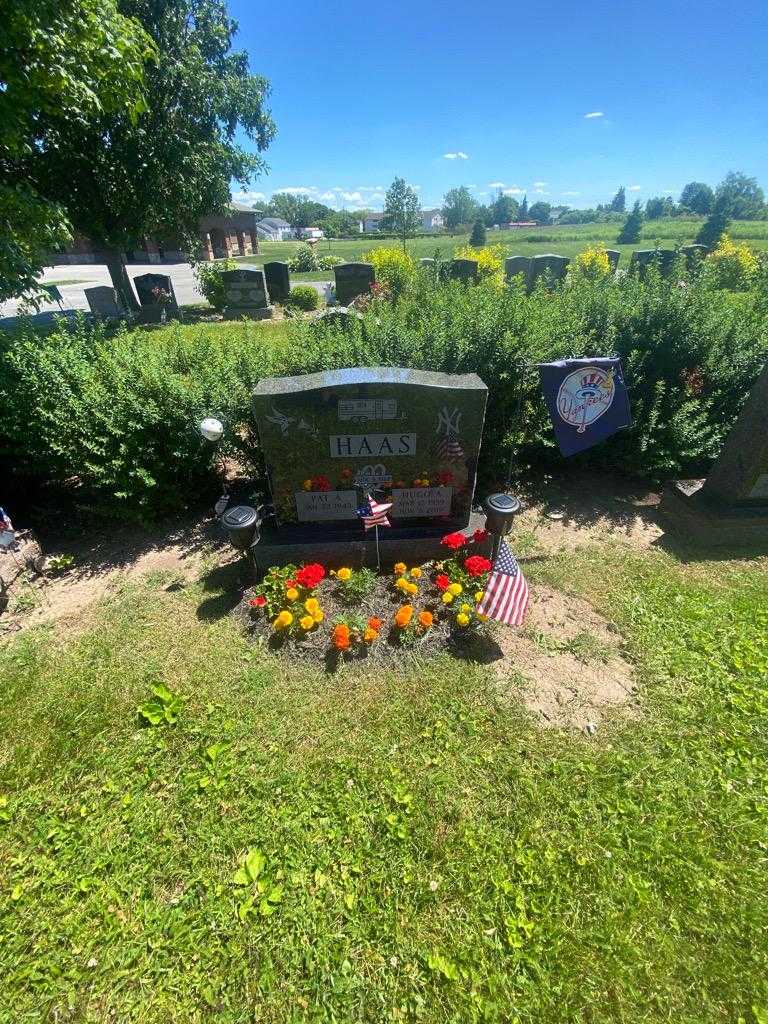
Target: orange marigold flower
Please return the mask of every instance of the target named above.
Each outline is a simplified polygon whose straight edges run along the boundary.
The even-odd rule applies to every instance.
[[[378,631],[381,629],[383,623],[381,619],[374,616],[369,619],[367,624],[370,629]]]
[[[379,634],[377,630],[371,628],[367,628],[364,632],[363,638],[365,642],[369,643],[374,641],[378,638]]]
[[[426,628],[430,628],[433,624],[434,620],[432,612],[426,611],[422,611],[419,616],[419,621],[422,627]]]
[[[405,628],[411,621],[414,611],[413,607],[410,605],[402,605],[395,615],[395,622],[398,627]]]

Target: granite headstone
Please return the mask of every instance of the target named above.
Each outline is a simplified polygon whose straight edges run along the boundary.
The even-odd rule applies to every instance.
[[[274,302],[284,303],[290,294],[290,276],[288,263],[280,261],[271,261],[264,264],[264,272],[267,290],[270,299]]]
[[[607,249],[606,254],[608,258],[610,267],[610,272],[615,273],[618,267],[621,254],[619,250]]]
[[[469,524],[488,389],[476,374],[452,375],[398,368],[383,367],[346,369],[286,378],[269,378],[258,382],[253,399],[253,409],[277,517],[276,543],[282,534],[292,541],[298,529],[307,541],[365,541],[357,509],[370,491],[379,500],[391,501],[390,528],[380,530],[381,542],[390,545],[406,537],[409,542],[425,544],[432,558],[439,550],[439,537]]]
[[[477,260],[458,258],[450,261],[448,269],[448,275],[450,279],[457,280],[467,283],[473,283],[477,281],[478,277],[478,265]]]
[[[158,322],[170,317],[175,318],[179,316],[179,309],[175,294],[171,277],[163,274],[148,273],[143,275],[136,276],[133,281],[141,309],[142,319],[149,322]]]
[[[636,271],[643,280],[649,268],[654,265],[658,266],[658,271],[661,277],[667,277],[672,273],[678,254],[675,250],[653,249],[649,250],[634,250],[630,262],[630,271]]]
[[[758,543],[768,550],[768,364],[766,364],[751,390],[739,416],[725,441],[722,451],[705,480],[679,480],[668,486],[664,493],[661,507],[676,527],[688,537],[703,543],[738,545]]]
[[[506,281],[512,281],[514,277],[522,276],[524,284],[527,285],[530,275],[531,263],[531,259],[528,257],[517,255],[505,259],[504,264]]]
[[[375,282],[375,270],[372,264],[364,262],[350,262],[334,266],[336,298],[340,305],[347,306],[354,298],[368,293]]]
[[[269,294],[267,290],[264,272],[260,269],[239,269],[222,272],[221,277],[227,302],[223,312],[226,319],[236,319],[245,318],[257,320],[272,318],[274,310],[269,303]]]
[[[542,278],[550,284],[555,284],[564,280],[570,259],[556,254],[540,254],[531,258],[531,266],[529,278],[529,288],[534,288],[538,280]]]
[[[97,286],[83,290],[92,315],[110,318],[119,318],[127,315],[119,303],[116,290],[112,287],[106,286]]]

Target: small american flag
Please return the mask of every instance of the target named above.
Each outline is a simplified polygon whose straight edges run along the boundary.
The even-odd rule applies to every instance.
[[[465,458],[465,453],[460,443],[456,437],[452,436],[447,436],[440,439],[437,445],[437,453],[439,458],[444,461],[453,462],[460,461]]]
[[[392,526],[387,517],[387,513],[392,506],[392,502],[386,503],[377,503],[369,494],[366,503],[357,509],[357,513],[362,519],[365,529],[367,530],[373,527],[384,526]]]
[[[504,624],[518,626],[522,624],[529,602],[529,589],[523,573],[505,541],[503,539],[482,599],[478,607],[478,612]]]

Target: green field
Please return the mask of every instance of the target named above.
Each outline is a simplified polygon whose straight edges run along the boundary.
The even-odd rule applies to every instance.
[[[679,220],[673,218],[646,222],[643,226],[640,243],[618,246],[614,243],[620,228],[618,223],[554,226],[522,231],[488,231],[488,245],[502,244],[510,255],[533,255],[549,252],[571,257],[588,246],[602,242],[609,248],[618,248],[622,255],[620,266],[627,266],[631,252],[636,249],[654,247],[657,243],[664,249],[692,242],[701,226],[701,220]],[[374,234],[359,239],[323,241],[318,244],[318,252],[331,254],[348,261],[360,260],[371,248],[399,246],[395,239],[376,240]],[[415,258],[432,257],[438,248],[443,258],[453,257],[454,248],[468,243],[468,234],[447,236],[421,237],[408,241],[408,248]],[[730,230],[731,237],[747,242],[756,249],[768,250],[768,221],[734,221]],[[261,265],[268,260],[288,260],[301,242],[290,241],[276,243],[262,242],[260,255],[244,257],[242,261]],[[318,273],[291,275],[296,280],[332,280],[332,270]]]
[[[768,585],[765,563],[684,561],[660,551],[636,552],[603,540],[525,563],[534,588],[545,584],[586,597],[614,625],[616,644],[637,670],[643,716],[602,726],[594,737],[533,726],[514,693],[515,665],[503,686],[483,664],[415,656],[379,672],[354,664],[332,675],[253,645],[227,615],[234,576],[209,568],[195,584],[169,589],[167,574],[120,586],[71,636],[41,627],[0,649],[0,1019],[11,1024],[80,1020],[84,1024],[387,1024],[738,1024],[763,1024],[768,1010],[768,903],[765,898]],[[140,729],[136,713],[159,680],[180,698],[176,724]],[[249,851],[266,897],[238,869]],[[585,664],[602,653],[594,643],[581,645]]]

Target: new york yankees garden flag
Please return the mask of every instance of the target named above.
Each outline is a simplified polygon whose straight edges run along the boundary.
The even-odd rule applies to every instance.
[[[538,364],[544,398],[552,420],[556,438],[562,454],[569,457],[602,441],[620,429],[627,427],[631,424],[628,394],[619,357],[562,360],[557,362]]]

